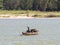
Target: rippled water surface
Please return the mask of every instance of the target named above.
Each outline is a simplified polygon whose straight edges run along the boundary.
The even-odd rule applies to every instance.
[[[60,45],[60,19],[0,19],[0,45]],[[38,35],[26,36],[22,35],[22,32],[25,32],[27,30],[27,26],[29,26],[31,29],[34,28],[38,30],[39,30],[39,34]]]

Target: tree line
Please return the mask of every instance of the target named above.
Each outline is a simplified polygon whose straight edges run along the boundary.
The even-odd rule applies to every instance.
[[[3,0],[2,4],[3,2],[2,7],[4,10],[33,10],[46,11],[60,11],[60,0]]]

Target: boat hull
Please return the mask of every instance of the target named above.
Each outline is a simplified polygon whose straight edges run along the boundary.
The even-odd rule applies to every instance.
[[[38,33],[36,32],[22,32],[23,35],[38,35]]]

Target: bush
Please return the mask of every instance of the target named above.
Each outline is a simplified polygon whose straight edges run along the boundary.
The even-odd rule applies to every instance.
[[[60,17],[59,15],[47,15],[49,16],[44,16],[47,17]]]
[[[31,17],[37,17],[39,15],[34,15]]]

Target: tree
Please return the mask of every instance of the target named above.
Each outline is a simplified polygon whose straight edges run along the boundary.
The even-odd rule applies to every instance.
[[[33,5],[32,9],[35,10],[41,10],[41,5],[40,7],[41,0],[33,0]]]
[[[5,9],[10,10],[16,10],[20,9],[25,10],[34,10],[47,11],[51,11],[60,10],[60,0],[3,0],[3,2],[2,4],[1,2],[2,0],[0,2],[1,5],[0,6],[1,8],[3,3],[4,10]]]
[[[0,0],[0,9],[4,8],[3,7],[3,0]]]
[[[53,10],[57,10],[57,4],[58,6],[57,2],[58,4],[58,0],[49,0],[48,7],[49,9],[53,11]]]
[[[19,0],[3,0],[3,5],[5,9],[10,10],[17,9],[17,7],[19,4]]]
[[[21,0],[20,5],[21,9],[28,10],[32,8],[32,6],[33,0]]]
[[[58,11],[60,11],[60,0],[58,0],[58,6],[57,4],[58,7]]]

